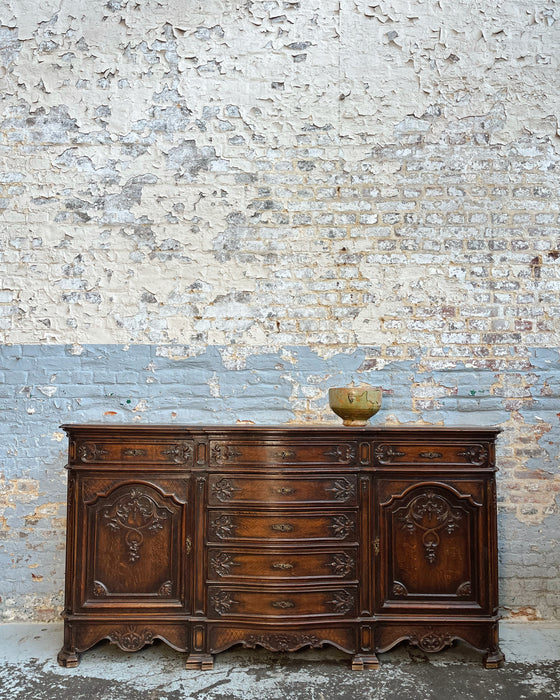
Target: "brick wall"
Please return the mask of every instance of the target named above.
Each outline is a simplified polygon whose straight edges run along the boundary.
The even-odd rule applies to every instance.
[[[61,609],[65,511],[65,442],[57,426],[67,421],[264,423],[333,421],[326,399],[329,386],[361,380],[384,387],[383,407],[375,422],[501,425],[499,489],[502,604],[508,616],[559,618],[559,382],[560,252],[557,55],[560,23],[550,2],[450,2],[333,0],[193,2],[187,14],[180,0],[40,2],[10,0],[0,21],[0,153],[6,166],[0,175],[0,414],[5,430],[0,443],[0,606],[4,619],[54,619]]]

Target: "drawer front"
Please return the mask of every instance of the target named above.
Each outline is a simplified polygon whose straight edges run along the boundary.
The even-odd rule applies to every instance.
[[[384,442],[374,445],[374,455],[376,463],[383,465],[405,465],[409,464],[420,465],[438,464],[463,466],[467,465],[480,466],[487,466],[489,459],[489,449],[484,443],[426,443]]]
[[[193,441],[167,441],[163,442],[123,441],[113,442],[107,441],[78,440],[71,445],[70,461],[79,464],[109,463],[128,464],[188,464],[192,463],[193,451]]]
[[[295,514],[291,512],[280,512],[275,514],[222,511],[212,511],[209,516],[208,541],[216,543],[228,541],[288,542],[324,540],[337,541],[353,541],[356,537],[356,524],[357,516],[355,512],[339,512],[327,514]]]
[[[357,588],[353,586],[334,588],[303,590],[284,589],[275,591],[256,591],[234,587],[208,586],[208,615],[213,618],[231,618],[256,615],[267,618],[293,618],[304,617],[308,619],[327,616],[332,617],[355,617],[357,602]]]
[[[208,579],[213,581],[234,580],[242,580],[255,582],[320,579],[337,579],[352,580],[356,578],[357,549],[351,548],[339,548],[328,551],[306,550],[287,551],[277,550],[245,551],[241,550],[210,548],[208,558]]]
[[[259,442],[210,440],[210,464],[216,466],[234,464],[256,465],[260,464],[317,465],[336,465],[351,464],[355,462],[357,454],[357,443],[352,441],[343,442],[322,440],[317,442],[311,440],[301,441],[265,441]]]
[[[208,499],[210,505],[218,505],[230,503],[238,505],[289,504],[295,503],[306,504],[343,504],[351,506],[357,505],[357,478],[355,474],[331,476],[301,477],[281,477],[269,474],[241,476],[233,476],[221,474],[212,474],[209,479]]]

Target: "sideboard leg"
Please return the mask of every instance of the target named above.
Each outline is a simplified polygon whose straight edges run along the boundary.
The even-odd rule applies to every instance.
[[[355,654],[352,659],[352,670],[377,670],[379,667],[379,660],[375,654]]]
[[[494,669],[499,668],[504,665],[505,657],[499,647],[495,649],[490,651],[484,656],[483,660],[483,664],[486,669]]]
[[[212,670],[214,663],[213,656],[209,654],[197,653],[191,653],[188,657],[186,663],[186,668],[190,670]]]
[[[80,655],[72,649],[68,650],[63,647],[58,654],[57,659],[59,665],[68,668],[73,668],[78,666],[80,662]]]

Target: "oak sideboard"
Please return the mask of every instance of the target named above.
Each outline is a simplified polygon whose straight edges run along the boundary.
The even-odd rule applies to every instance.
[[[283,652],[329,644],[351,655],[352,669],[377,668],[379,654],[405,640],[426,652],[436,652],[461,639],[483,653],[483,665],[493,669],[504,661],[498,642],[498,614],[495,455],[496,428],[287,426],[212,426],[77,424],[62,426],[69,438],[67,555],[63,647],[57,658],[62,666],[77,666],[80,654],[106,638],[125,651],[136,651],[158,638],[187,656],[187,669],[212,669],[214,655],[238,644]]]

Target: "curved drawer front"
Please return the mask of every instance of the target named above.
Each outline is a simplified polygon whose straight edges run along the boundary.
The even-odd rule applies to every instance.
[[[489,449],[484,443],[468,443],[462,444],[457,442],[451,443],[423,443],[385,442],[374,445],[374,456],[376,464],[385,465],[396,465],[419,464],[423,465],[438,464],[463,466],[470,465],[481,467],[489,464]]]
[[[193,441],[164,441],[160,442],[150,441],[105,441],[77,440],[71,447],[70,461],[79,464],[92,464],[96,463],[107,464],[113,463],[124,464],[179,464],[186,465],[192,463],[193,451]]]
[[[357,551],[353,548],[337,548],[329,551],[299,550],[289,552],[264,550],[258,551],[251,551],[211,548],[208,557],[208,579],[215,581],[231,581],[240,580],[257,582],[320,579],[342,579],[351,580],[356,578]]]
[[[287,588],[275,591],[253,591],[246,588],[208,586],[208,615],[213,618],[229,618],[258,615],[259,617],[292,618],[304,617],[309,618],[326,616],[335,617],[352,617],[356,614],[357,600],[357,590],[355,586],[307,590],[291,590]]]
[[[353,441],[344,442],[330,441],[299,441],[293,440],[288,443],[280,441],[265,441],[259,442],[210,440],[210,465],[217,466],[235,464],[255,465],[262,464],[315,465],[350,464],[355,462],[357,454],[357,443]]]
[[[211,474],[209,478],[208,497],[210,505],[234,504],[238,505],[289,504],[342,504],[350,506],[357,506],[357,478],[355,474],[332,476],[294,477],[275,476],[270,474],[241,476],[234,476],[222,474]]]
[[[288,512],[272,514],[223,511],[214,511],[209,514],[208,533],[208,540],[215,543],[231,541],[289,542],[307,540],[353,541],[356,537],[356,521],[357,517],[355,512],[339,512],[319,515]]]

